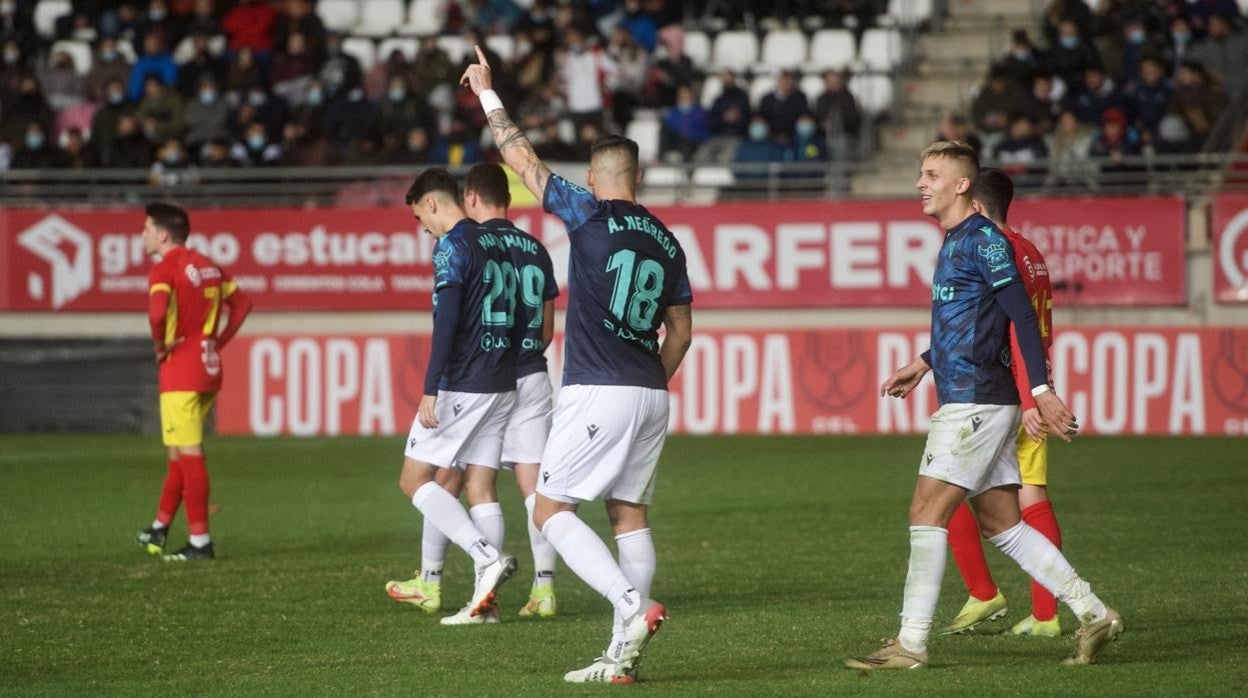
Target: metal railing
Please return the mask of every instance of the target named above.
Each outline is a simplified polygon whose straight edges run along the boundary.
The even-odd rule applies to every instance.
[[[418,167],[388,166],[380,167],[213,169],[191,169],[156,176],[145,170],[31,170],[0,173],[0,207],[132,207],[159,200],[175,200],[194,207],[304,206],[311,207],[400,205]],[[913,195],[917,164],[913,158],[823,163],[746,163],[723,165],[656,165],[647,171],[640,194],[643,201],[709,203],[728,200],[847,199]],[[1038,162],[1004,167],[1011,173],[1020,192],[1051,195],[1119,195],[1172,194],[1203,195],[1222,190],[1248,191],[1248,155],[1202,154],[1135,156],[1116,161],[1094,159]],[[585,163],[551,164],[553,170],[575,181],[585,176]],[[462,175],[465,168],[452,171]]]

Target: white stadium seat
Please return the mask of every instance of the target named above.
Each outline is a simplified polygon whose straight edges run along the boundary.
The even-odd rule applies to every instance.
[[[341,44],[343,52],[356,58],[359,62],[362,70],[366,72],[372,68],[377,59],[375,42],[372,39],[360,37],[348,37],[343,39]]]
[[[854,96],[863,112],[875,116],[891,110],[894,98],[894,90],[891,78],[885,75],[856,75],[849,80],[848,88]]]
[[[515,60],[516,52],[516,41],[514,37],[510,35],[490,35],[485,38],[485,42],[487,47],[499,55],[505,63],[510,63]]]
[[[811,107],[813,108],[815,100],[825,92],[825,83],[821,74],[808,74],[803,76],[799,84],[799,89],[805,94]]]
[[[709,110],[723,90],[723,85],[722,81],[718,75],[710,75],[705,78],[703,83],[700,100],[703,107]]]
[[[765,74],[754,78],[749,87],[750,102],[756,108],[759,106],[763,97],[775,90],[777,80],[775,75]]]
[[[716,69],[729,69],[741,71],[755,67],[757,61],[759,48],[757,38],[752,32],[744,31],[726,31],[719,34],[714,41],[712,67]]]
[[[383,40],[379,43],[376,55],[378,61],[386,61],[394,50],[400,50],[409,61],[414,60],[419,48],[419,43],[417,39],[411,38],[388,38]]]
[[[696,31],[685,32],[683,49],[684,55],[688,57],[695,67],[709,66],[711,55],[711,43],[709,38],[704,32]]]
[[[448,0],[413,0],[408,11],[407,23],[398,29],[401,34],[419,36],[433,36],[439,34],[445,24]]]
[[[37,33],[41,38],[52,39],[55,35],[55,23],[58,18],[72,13],[73,9],[70,0],[42,0],[34,7],[33,23]]]
[[[194,40],[193,36],[186,36],[178,45],[173,54],[174,61],[180,65],[191,61],[195,56]],[[219,57],[224,53],[227,47],[227,38],[223,35],[219,34],[209,37],[209,51],[211,55]],[[131,42],[120,42],[118,46],[119,52],[124,54],[123,46],[129,46]],[[130,56],[129,61],[133,63],[135,59]]]
[[[468,43],[466,39],[458,35],[439,36],[437,40],[438,45],[449,57],[454,64],[458,64],[462,61],[472,52],[472,48]]]
[[[93,61],[93,52],[90,44],[86,41],[68,40],[54,42],[51,48],[50,55],[63,51],[69,54],[73,62],[76,72],[83,76],[90,71]]]
[[[645,170],[643,177],[643,183],[648,187],[660,188],[665,187],[677,187],[686,183],[686,176],[684,168],[667,166],[655,166]]]
[[[808,67],[814,69],[834,69],[841,70],[853,63],[856,55],[856,45],[853,34],[849,30],[841,29],[823,29],[815,33],[812,39]]]
[[[894,29],[869,29],[864,32],[859,54],[859,58],[869,70],[889,72],[900,64],[902,55],[902,44],[900,32]]]
[[[395,33],[403,23],[405,10],[402,0],[366,0],[362,5],[358,24],[354,32],[362,35],[374,37],[382,37],[389,36]]]
[[[359,6],[355,0],[320,0],[316,4],[316,11],[328,31],[340,33],[350,33],[356,25],[359,19]]]
[[[692,176],[692,182],[695,186],[712,187],[731,186],[734,182],[734,177],[731,170],[726,167],[702,166],[695,169]]]
[[[895,19],[898,25],[904,27],[916,27],[929,20],[933,11],[932,0],[889,0],[887,14]]]
[[[661,122],[656,119],[645,119],[637,118],[630,122],[626,130],[626,136],[638,144],[640,161],[644,165],[654,162],[660,157],[660,142]]]
[[[807,38],[803,32],[792,30],[771,31],[765,36],[762,46],[761,64],[770,68],[789,69],[797,68],[807,61]]]

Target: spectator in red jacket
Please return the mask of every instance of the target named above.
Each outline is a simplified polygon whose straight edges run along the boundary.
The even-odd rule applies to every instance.
[[[273,36],[277,18],[277,12],[269,3],[256,0],[240,0],[239,4],[227,12],[221,25],[229,40],[228,46],[232,52],[245,47],[252,49],[263,63],[267,63],[269,55],[273,48]]]

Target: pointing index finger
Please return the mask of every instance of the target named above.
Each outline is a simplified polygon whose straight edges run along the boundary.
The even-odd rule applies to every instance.
[[[475,50],[480,64],[488,69],[489,67],[488,61],[483,51],[479,45],[474,45]]]

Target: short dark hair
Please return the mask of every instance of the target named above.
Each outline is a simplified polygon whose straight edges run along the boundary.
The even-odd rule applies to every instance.
[[[186,242],[190,231],[189,216],[186,210],[182,207],[174,204],[161,202],[154,202],[145,207],[145,214],[152,219],[156,227],[166,231],[174,242],[181,244]]]
[[[460,201],[460,192],[458,184],[445,168],[429,168],[420,173],[413,182],[406,195],[405,200],[409,206],[417,202],[428,193],[435,192],[442,192],[448,195],[456,202]]]
[[[595,140],[591,146],[591,162],[599,153],[614,152],[624,152],[631,158],[634,169],[639,165],[639,146],[635,141],[620,135],[613,134],[602,136]]]
[[[493,163],[479,163],[471,168],[467,174],[464,185],[465,192],[474,191],[482,201],[489,205],[505,207],[510,206],[511,201],[509,180],[504,170],[500,165]]]
[[[979,176],[975,179],[970,192],[972,200],[979,202],[985,213],[990,219],[1004,223],[1007,219],[1008,211],[1014,195],[1014,186],[1010,177],[1001,170],[994,168],[987,168],[980,171]]]

